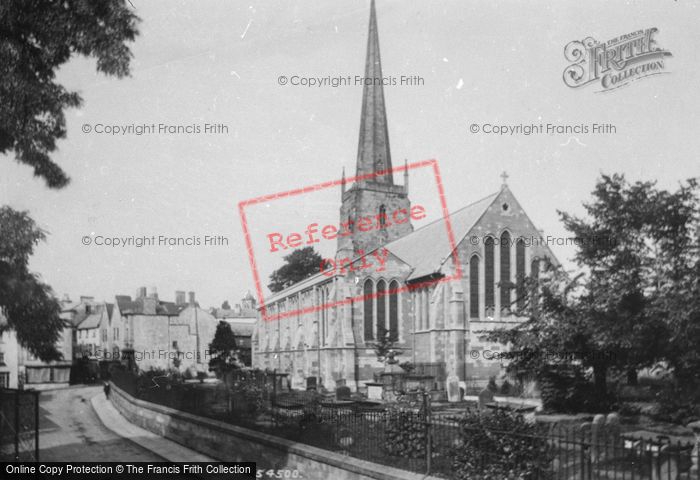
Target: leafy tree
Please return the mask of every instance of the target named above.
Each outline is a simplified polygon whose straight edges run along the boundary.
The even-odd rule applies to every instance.
[[[222,303],[221,307],[222,309],[229,310],[231,309],[231,307],[227,299]]]
[[[231,328],[230,324],[224,321],[220,321],[216,328],[215,335],[209,346],[209,352],[212,357],[209,363],[209,369],[221,372],[229,371],[240,367],[240,362],[238,356],[239,354],[234,333]]]
[[[581,272],[573,279],[560,268],[549,264],[538,280],[528,279],[530,290],[538,296],[530,295],[529,319],[515,330],[494,332],[492,339],[511,342],[516,352],[511,355],[511,370],[542,372],[554,364],[567,365],[575,364],[593,371],[596,397],[607,397],[606,380],[609,370],[629,373],[632,381],[637,370],[665,360],[670,361],[677,373],[697,377],[697,342],[700,338],[700,329],[692,329],[693,316],[699,313],[697,296],[691,294],[698,291],[698,212],[697,183],[692,179],[675,192],[658,189],[653,182],[628,183],[622,175],[602,176],[593,193],[593,201],[584,205],[588,217],[580,218],[560,212],[564,225],[579,242],[575,259]],[[570,352],[566,357],[557,356],[557,352]],[[682,328],[690,328],[692,335],[685,334]]]
[[[41,241],[45,240],[46,233],[39,228],[26,212],[18,212],[4,205],[0,210],[0,309],[6,318],[6,323],[0,327],[0,331],[14,330],[20,344],[28,349],[31,353],[45,361],[61,359],[61,355],[55,347],[64,326],[63,320],[59,318],[60,306],[49,286],[45,285],[38,276],[28,271],[28,263],[35,246]]]
[[[55,81],[56,71],[74,55],[97,58],[97,71],[118,77],[128,76],[131,53],[126,43],[135,39],[137,18],[122,0],[73,0],[67,1],[9,0],[0,3],[0,154],[14,154],[17,161],[33,168],[35,176],[42,178],[50,188],[62,188],[69,182],[68,176],[48,155],[56,149],[56,141],[66,136],[64,109],[81,105],[81,97]],[[55,346],[64,324],[59,318],[60,306],[49,287],[27,269],[28,259],[37,243],[45,239],[45,232],[39,229],[26,212],[19,212],[7,207],[1,207],[0,215],[0,309],[8,321],[0,328],[16,330],[19,343],[43,361],[59,359],[60,355]]]
[[[311,247],[307,247],[298,249],[283,257],[285,264],[271,274],[268,287],[273,293],[278,292],[307,278],[314,274],[320,272],[323,258]]]
[[[97,71],[119,77],[128,76],[131,53],[126,42],[133,41],[137,33],[136,24],[138,20],[124,0],[81,0],[59,1],[29,0],[9,0],[0,3],[0,154],[14,152],[17,161],[33,168],[35,176],[42,177],[50,188],[64,187],[69,180],[66,174],[48,155],[56,149],[56,140],[66,136],[64,109],[81,105],[81,97],[55,81],[55,72],[75,54],[97,59]]]

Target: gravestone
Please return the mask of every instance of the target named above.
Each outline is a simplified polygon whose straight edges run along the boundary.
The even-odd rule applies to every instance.
[[[479,393],[478,398],[479,406],[479,410],[487,410],[487,405],[494,402],[494,394],[490,389],[486,388]]]
[[[336,400],[351,400],[351,390],[349,387],[345,386],[339,386],[336,390]]]
[[[596,414],[593,419],[591,427],[591,459],[593,463],[595,463],[600,460],[605,441],[605,415],[601,414]]]
[[[612,441],[615,446],[619,442],[621,430],[621,424],[619,414],[615,413],[611,413],[607,415],[605,423],[605,429],[606,437]]]

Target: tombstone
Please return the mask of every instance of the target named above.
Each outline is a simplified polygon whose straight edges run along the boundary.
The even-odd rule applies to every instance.
[[[317,390],[317,378],[315,377],[307,377],[306,380],[306,389],[307,391],[312,390]]]
[[[695,445],[691,455],[692,466],[690,471],[692,475],[697,476],[700,472],[700,467],[699,463],[700,459],[700,421],[696,421],[688,424],[687,427],[691,429],[695,437]]]
[[[460,394],[459,385],[459,378],[455,375],[449,375],[446,380],[447,386],[447,396],[449,402],[458,402],[462,399]]]
[[[614,412],[607,415],[605,423],[605,436],[612,441],[614,445],[617,445],[620,438],[621,428],[620,415]]]
[[[605,441],[605,415],[601,414],[596,414],[593,419],[591,427],[591,459],[593,463],[596,463],[600,458]]]
[[[339,386],[336,390],[336,400],[351,400],[351,390],[349,387],[345,386]]]
[[[479,410],[487,410],[487,405],[494,402],[494,393],[486,387],[480,392],[478,396],[478,400]]]

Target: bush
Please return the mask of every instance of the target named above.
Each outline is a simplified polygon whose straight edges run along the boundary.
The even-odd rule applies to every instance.
[[[426,443],[425,424],[420,414],[410,411],[393,408],[387,412],[388,417],[388,421],[386,429],[386,436],[385,451],[390,455],[406,458],[424,458],[426,454],[427,441]]]
[[[669,385],[659,392],[656,397],[659,408],[658,413],[652,415],[653,420],[668,422],[681,425],[685,425],[689,423],[700,419],[700,387],[696,391],[692,388],[677,385]]]
[[[550,366],[539,373],[539,379],[541,390],[541,396],[544,410],[549,411],[568,413],[595,412],[608,412],[614,403],[613,397],[603,398],[595,391],[594,386],[585,376],[578,366]]]
[[[481,480],[494,479],[514,479],[523,480],[552,478],[551,463],[555,456],[547,441],[545,427],[539,424],[526,422],[522,415],[506,410],[499,410],[485,414],[475,411],[469,410],[459,420],[459,445],[453,449],[453,468],[457,479]]]
[[[486,388],[495,394],[499,391],[497,384],[496,385],[496,380],[494,376],[490,376],[488,384]]]
[[[505,380],[501,386],[500,391],[501,395],[511,395],[514,389],[508,380]]]

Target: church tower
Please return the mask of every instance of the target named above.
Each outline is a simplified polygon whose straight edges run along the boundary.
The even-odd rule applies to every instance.
[[[394,184],[383,87],[383,78],[381,65],[375,4],[372,0],[371,6],[365,70],[356,172],[357,180],[347,189],[344,181],[342,185],[342,203],[340,209],[340,224],[349,224],[350,235],[338,236],[337,258],[353,258],[363,253],[368,253],[378,247],[414,231],[407,213],[411,207],[408,197],[408,174],[404,172],[404,185]],[[358,222],[365,217],[373,219],[371,224]],[[402,223],[395,222],[394,218],[399,219]]]

